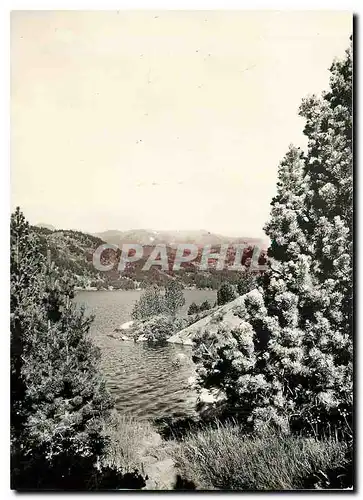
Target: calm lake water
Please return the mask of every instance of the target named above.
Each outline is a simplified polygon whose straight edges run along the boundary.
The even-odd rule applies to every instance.
[[[195,395],[188,385],[188,378],[194,375],[194,368],[191,359],[191,347],[169,344],[164,347],[151,347],[144,343],[123,342],[107,336],[117,327],[131,319],[131,313],[134,303],[139,299],[141,291],[131,291],[78,291],[75,300],[77,304],[85,304],[87,312],[95,315],[95,320],[91,329],[91,334],[102,353],[102,370],[110,390],[116,401],[116,408],[123,413],[128,413],[139,418],[168,416],[192,413],[195,401]],[[180,315],[186,315],[188,307],[193,301],[199,304],[207,299],[213,304],[216,299],[216,291],[190,290],[184,290],[186,305],[180,310]],[[180,364],[176,363],[176,357],[180,352],[185,355]]]

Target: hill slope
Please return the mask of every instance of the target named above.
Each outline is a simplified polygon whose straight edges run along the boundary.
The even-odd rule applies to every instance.
[[[67,230],[52,230],[43,226],[32,226],[33,231],[37,234],[41,242],[42,252],[45,256],[49,253],[50,257],[58,267],[71,271],[77,279],[77,282],[80,287],[96,286],[96,282],[102,278],[99,271],[93,266],[92,259],[93,253],[100,245],[105,243],[101,239],[79,231]]]
[[[192,263],[183,263],[179,271],[173,272],[173,264],[176,252],[172,245],[166,247],[169,270],[162,270],[159,265],[155,265],[145,272],[143,268],[154,247],[155,243],[146,245],[142,243],[152,234],[146,231],[129,231],[125,237],[130,242],[138,242],[143,245],[143,258],[133,263],[128,263],[124,271],[120,272],[117,267],[121,251],[107,250],[101,255],[104,264],[112,263],[114,268],[106,272],[97,270],[93,265],[93,254],[98,247],[104,244],[105,240],[99,237],[78,231],[68,230],[54,230],[41,226],[33,226],[33,230],[38,234],[44,255],[50,254],[51,259],[60,267],[71,271],[77,279],[77,285],[82,288],[101,288],[132,289],[136,287],[143,287],[149,284],[157,284],[162,286],[171,278],[176,279],[184,285],[199,288],[207,288],[218,289],[221,283],[226,280],[237,283],[240,277],[240,272],[230,271],[226,268],[222,271],[215,270],[216,260],[210,259],[210,267],[205,271],[199,269],[199,264],[201,260],[202,248],[200,248],[198,256]],[[175,242],[179,238],[186,242],[183,232],[168,233],[162,235],[165,241]],[[254,248],[251,247],[245,251],[242,261],[246,266]],[[210,237],[214,239],[216,235],[206,234],[201,230],[196,236],[200,236],[199,242]],[[235,253],[230,250],[227,255],[227,263],[232,265]],[[216,244],[211,248],[218,252],[220,246]],[[157,234],[156,242],[161,242],[161,236]],[[195,236],[188,233],[187,237]],[[112,233],[107,235],[113,237]]]

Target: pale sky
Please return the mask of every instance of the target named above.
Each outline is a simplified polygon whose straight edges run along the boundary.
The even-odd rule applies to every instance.
[[[20,12],[11,13],[11,101],[12,209],[19,204],[31,223],[43,222],[62,228],[70,228],[93,232],[114,229],[150,228],[155,229],[204,229],[223,234],[256,237],[264,235],[262,228],[269,216],[271,199],[275,192],[278,165],[290,143],[306,146],[302,131],[304,122],[297,114],[302,97],[328,88],[329,68],[335,56],[341,57],[348,45],[352,27],[352,16],[349,12],[187,11],[78,11]]]

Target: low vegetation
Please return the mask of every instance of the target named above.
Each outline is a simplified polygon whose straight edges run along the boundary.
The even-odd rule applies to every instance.
[[[136,339],[140,334],[145,337],[146,341],[153,343],[163,343],[175,333],[178,329],[182,329],[185,323],[183,320],[176,320],[171,316],[163,314],[161,315],[155,316],[146,321],[142,322],[139,326],[138,331],[136,334]]]
[[[111,416],[103,424],[103,431],[104,435],[109,437],[108,444],[105,450],[102,460],[103,464],[110,467],[125,471],[127,473],[133,473],[138,470],[146,479],[145,464],[145,457],[151,448],[154,452],[160,443],[161,439],[151,424],[146,420],[138,420],[129,415],[120,415],[114,411]]]
[[[291,490],[311,488],[324,488],[341,487],[345,485],[347,460],[347,444],[331,440],[319,440],[312,438],[286,436],[271,432],[260,435],[246,435],[238,424],[229,423],[215,425],[187,434],[179,441],[169,442],[170,452],[174,458],[177,470],[183,478],[194,483],[198,489],[245,490]]]

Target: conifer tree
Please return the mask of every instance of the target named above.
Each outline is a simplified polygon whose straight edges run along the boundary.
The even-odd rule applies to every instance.
[[[243,295],[254,289],[257,285],[257,281],[256,276],[250,271],[248,270],[242,273],[241,274],[237,282],[237,289],[238,295]]]
[[[237,294],[235,288],[231,283],[225,282],[219,287],[219,288],[217,292],[217,302],[220,306],[225,304],[233,300],[237,297]]]
[[[114,488],[122,484],[122,471],[102,470],[102,455],[107,444],[107,437],[101,429],[112,407],[112,402],[98,369],[99,351],[91,342],[88,333],[92,318],[88,318],[72,304],[74,284],[71,278],[63,274],[40,253],[37,238],[31,231],[22,213],[18,208],[11,218],[11,366],[12,398],[12,487],[18,489],[40,488],[53,489],[91,489],[101,487],[107,474],[109,487]]]
[[[198,305],[194,302],[192,302],[189,307],[188,310],[188,315],[192,315],[198,313],[199,309]]]
[[[308,149],[306,157],[298,148],[291,147],[279,168],[277,196],[272,201],[271,218],[264,228],[271,240],[268,268],[260,283],[260,288],[245,295],[239,313],[243,321],[239,329],[232,332],[221,332],[212,338],[205,335],[199,340],[195,353],[201,384],[222,388],[227,395],[227,400],[247,421],[254,422],[255,426],[274,423],[281,428],[313,428],[317,432],[332,425],[336,429],[349,429],[352,406],[352,125],[352,56],[350,47],[344,60],[335,62],[331,68],[330,90],[322,94],[322,98],[312,97],[303,101],[300,112],[306,119],[305,133],[308,139]]]
[[[37,251],[37,240],[35,235],[30,233],[28,224],[18,207],[15,212],[11,215],[10,266],[11,281],[10,300],[11,315],[10,319],[11,333],[11,434],[13,450],[18,446],[21,439],[26,419],[26,410],[24,405],[26,386],[25,388],[22,372],[24,361],[31,339],[31,325],[38,312],[42,289],[39,277],[45,268],[44,258]]]
[[[161,314],[165,312],[165,303],[164,298],[159,287],[155,285],[147,287],[142,293],[139,300],[135,304],[132,313],[132,319],[137,320],[147,319]]]
[[[174,280],[170,279],[165,286],[165,293],[164,297],[166,312],[170,315],[175,316],[179,308],[185,304],[185,300],[183,292],[183,286],[178,282]]]
[[[353,262],[352,258],[353,242],[352,226],[353,215],[352,86],[352,44],[350,44],[344,59],[335,61],[330,70],[330,91],[323,93],[321,98],[312,97],[304,101],[299,112],[306,120],[305,133],[308,137],[307,172],[309,176],[309,190],[307,196],[307,223],[304,229],[311,244],[307,250],[311,258],[315,285],[307,299],[305,308],[313,312],[306,321],[305,335],[306,351],[306,363],[309,368],[306,393],[308,415],[316,422],[324,425],[326,419],[336,425],[342,421],[350,428],[352,415],[352,364]]]
[[[204,300],[206,301],[203,301],[199,307],[199,311],[206,311],[212,308],[211,304],[207,301],[209,300]]]
[[[301,248],[306,248],[306,242],[297,220],[303,216],[302,211],[305,190],[303,178],[304,160],[300,150],[291,146],[286,156],[279,166],[279,179],[276,196],[272,202],[272,213],[271,220],[266,229],[272,241],[269,251],[268,269],[263,278],[263,286],[244,295],[243,302],[239,309],[238,314],[243,321],[240,327],[230,332],[219,332],[216,339],[199,338],[195,359],[201,365],[198,370],[202,384],[210,388],[215,384],[227,394],[227,413],[238,414],[246,423],[253,421],[256,427],[266,420],[286,429],[285,412],[293,410],[286,405],[283,373],[290,368],[296,372],[300,367],[302,335],[296,323],[297,291],[306,278],[306,262],[301,254]],[[213,376],[209,373],[212,368]]]

